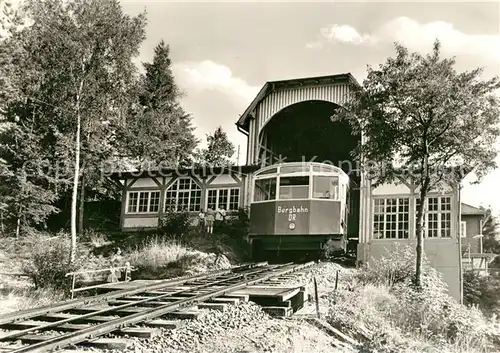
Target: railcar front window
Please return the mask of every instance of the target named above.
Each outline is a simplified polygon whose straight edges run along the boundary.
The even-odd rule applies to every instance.
[[[304,199],[309,198],[309,176],[303,176],[299,177],[280,177],[280,199]]]
[[[254,199],[257,203],[259,201],[276,200],[276,178],[269,178],[267,179],[257,179],[255,182]]]
[[[328,199],[339,200],[339,180],[337,176],[313,176],[313,198],[318,199]]]

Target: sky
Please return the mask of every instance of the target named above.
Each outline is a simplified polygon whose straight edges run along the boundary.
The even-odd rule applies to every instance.
[[[246,162],[246,137],[237,131],[235,123],[266,81],[335,74],[350,72],[361,83],[366,76],[367,65],[375,67],[395,53],[393,43],[397,41],[413,51],[429,52],[436,37],[441,39],[443,56],[456,56],[456,68],[461,71],[484,67],[484,78],[490,78],[500,74],[500,3],[496,2],[316,2],[200,2],[136,1],[122,0],[124,12],[134,16],[146,9],[148,19],[147,34],[138,62],[151,61],[154,47],[162,38],[170,46],[175,78],[185,95],[182,99],[183,107],[192,114],[197,136],[202,140],[219,125],[227,132],[231,141],[240,148],[239,165]],[[470,185],[473,175],[465,181],[461,200],[475,206],[492,206],[496,211],[500,211],[500,168],[491,173],[478,185]]]

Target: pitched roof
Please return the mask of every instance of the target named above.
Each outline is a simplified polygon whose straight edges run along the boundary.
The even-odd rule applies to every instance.
[[[481,216],[485,214],[485,210],[480,210],[482,209],[463,203],[461,203],[461,214],[464,215],[476,215]]]
[[[267,81],[257,95],[237,121],[236,124],[239,130],[243,130],[248,133],[249,129],[248,119],[257,105],[270,94],[277,89],[284,88],[290,88],[311,85],[327,84],[347,82],[352,85],[360,87],[360,85],[350,73],[346,73],[340,74],[322,76],[291,79],[276,81]]]

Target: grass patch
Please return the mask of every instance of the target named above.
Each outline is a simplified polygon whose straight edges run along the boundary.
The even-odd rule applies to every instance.
[[[142,246],[130,251],[127,257],[133,266],[141,268],[147,268],[153,271],[156,271],[178,261],[188,254],[188,249],[178,241],[172,240],[162,239],[158,237],[153,237],[144,242]]]
[[[133,274],[133,278],[150,279],[162,279],[176,277],[188,274],[198,273],[202,273],[207,271],[229,267],[231,264],[227,258],[221,254],[211,253],[208,254],[192,248],[177,240],[157,237],[152,237],[145,241],[142,245],[128,252],[124,256],[136,270]]]
[[[3,293],[0,297],[0,314],[4,314],[16,311],[29,309],[31,308],[48,305],[64,299],[64,292],[50,288],[36,289],[29,287],[22,288],[16,288],[8,289],[4,288],[2,291]]]
[[[384,353],[401,352],[407,353],[414,352],[489,352],[500,349],[498,325],[495,320],[488,319],[478,309],[461,305],[447,294],[447,287],[440,274],[424,260],[422,283],[422,289],[413,288],[412,281],[414,274],[413,264],[416,258],[411,247],[395,247],[386,257],[371,263],[369,267],[365,267],[353,277],[354,284],[347,290],[339,290],[329,296],[329,312],[327,320],[334,326],[351,335],[363,343],[363,351]]]

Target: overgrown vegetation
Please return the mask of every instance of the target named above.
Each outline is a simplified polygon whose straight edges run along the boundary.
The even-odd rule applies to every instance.
[[[475,271],[469,270],[464,273],[464,302],[465,304],[478,307],[484,314],[489,316],[494,315],[500,316],[500,278],[498,275],[482,276]]]
[[[328,320],[331,324],[347,331],[364,343],[366,350],[370,352],[420,352],[427,351],[484,352],[499,344],[495,331],[494,323],[485,318],[479,310],[461,305],[448,295],[446,285],[437,271],[431,267],[424,257],[421,287],[415,287],[412,281],[415,270],[413,264],[415,253],[410,247],[396,246],[381,259],[372,262],[356,274],[348,290],[340,290],[330,296],[331,304]]]
[[[172,237],[185,239],[189,237],[192,233],[190,216],[188,212],[167,212],[160,220],[159,233],[164,236],[168,237]]]

